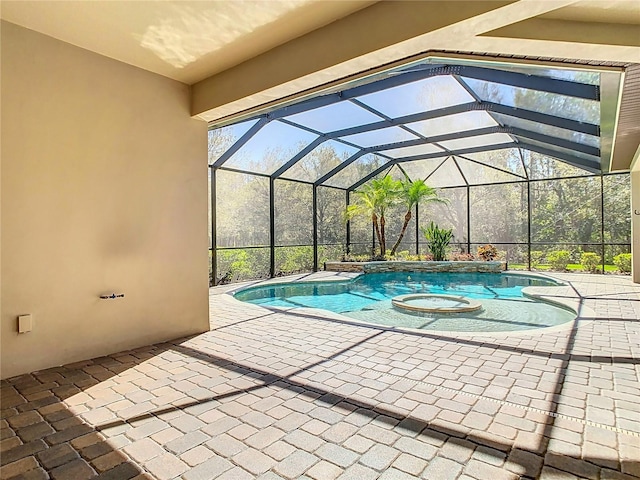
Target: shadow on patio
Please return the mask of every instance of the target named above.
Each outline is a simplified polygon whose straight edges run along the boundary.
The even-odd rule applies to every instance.
[[[2,478],[93,478],[148,478],[193,480],[203,478],[345,478],[507,478],[631,478],[640,476],[639,432],[632,419],[638,403],[623,381],[632,379],[637,356],[604,352],[581,354],[585,331],[608,321],[606,317],[594,322],[579,319],[576,328],[535,338],[528,336],[465,338],[403,332],[323,317],[254,308],[220,297],[220,306],[228,307],[226,323],[202,335],[18,377],[2,382]],[[609,391],[605,381],[611,371],[617,382]],[[242,308],[242,315],[228,314],[235,308]]]

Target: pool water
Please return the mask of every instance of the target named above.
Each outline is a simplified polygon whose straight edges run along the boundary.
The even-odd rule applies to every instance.
[[[576,313],[566,309],[524,297],[521,290],[528,286],[554,286],[559,284],[552,280],[522,275],[479,273],[408,273],[394,272],[362,275],[353,280],[342,282],[303,282],[261,286],[244,289],[235,294],[236,299],[267,307],[294,308],[318,308],[342,314],[360,320],[387,326],[397,326],[427,330],[468,331],[513,331],[549,327],[572,321]],[[483,306],[482,311],[454,314],[416,314],[400,311],[392,306],[391,299],[396,296],[416,293],[456,295],[479,300]]]

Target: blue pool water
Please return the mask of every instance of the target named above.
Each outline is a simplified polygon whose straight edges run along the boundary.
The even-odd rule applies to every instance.
[[[466,331],[507,331],[549,327],[567,322],[575,318],[575,313],[549,304],[532,300],[522,295],[522,288],[529,286],[553,286],[559,284],[551,280],[520,275],[477,273],[393,273],[364,274],[351,281],[337,282],[288,283],[247,288],[236,293],[236,299],[267,307],[299,308],[303,307],[324,309],[364,321],[386,325],[433,330]],[[391,297],[412,293],[457,295],[480,300],[484,307],[481,312],[462,314],[415,314],[398,311],[391,304]]]

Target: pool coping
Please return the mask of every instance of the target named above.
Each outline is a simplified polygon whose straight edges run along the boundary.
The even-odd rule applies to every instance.
[[[512,336],[527,336],[537,333],[562,331],[576,328],[577,323],[587,324],[594,321],[580,317],[595,318],[595,311],[581,303],[578,295],[569,297],[565,294],[567,289],[572,289],[571,285],[561,279],[545,274],[534,272],[504,271],[500,274],[539,278],[556,282],[558,286],[526,287],[522,290],[524,296],[573,312],[577,316],[572,320],[556,326],[512,331],[474,332],[463,332],[444,330],[427,330],[404,327],[394,327],[358,320],[339,313],[323,309],[307,307],[271,307],[267,308],[256,304],[251,305],[269,311],[277,311],[291,313],[311,314],[315,316],[322,315],[328,321],[336,320],[356,326],[403,333],[443,336],[454,338],[492,337],[501,338]],[[230,285],[230,289],[220,293],[227,295],[240,304],[245,303],[235,298],[234,294],[242,290],[262,286],[275,286],[293,283],[328,283],[342,281],[352,281],[367,273],[339,272],[320,271],[306,274],[260,280],[241,285]],[[538,289],[545,289],[541,293]]]
[[[473,312],[482,309],[482,305],[479,301],[459,295],[431,294],[423,293],[415,293],[395,296],[391,300],[393,306],[402,310],[418,313],[462,313]],[[409,304],[408,301],[427,298],[441,298],[458,301],[465,304],[465,306],[449,307],[424,307]]]

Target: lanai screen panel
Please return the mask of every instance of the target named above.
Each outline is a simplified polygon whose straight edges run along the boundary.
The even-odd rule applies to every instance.
[[[459,249],[466,249],[466,245],[468,241],[467,204],[467,187],[449,188],[438,190],[438,196],[446,200],[448,203],[423,203],[419,204],[419,226],[426,229],[432,221],[437,224],[440,228],[452,229],[453,237],[452,244]],[[426,247],[426,239],[420,230],[419,244],[422,253]]]
[[[324,183],[327,185],[346,189],[358,181],[365,176],[373,172],[379,167],[383,165],[388,164],[391,160],[372,154],[366,154],[351,163]]]
[[[600,138],[597,136],[553,126],[538,122],[521,118],[514,116],[497,113],[493,113],[492,117],[502,125],[508,127],[514,127],[536,133],[595,147],[600,147]]]
[[[216,275],[213,283],[239,281],[269,277],[269,246],[270,241],[269,230],[269,179],[253,175],[220,170],[216,173],[216,239],[217,249],[212,254]]]
[[[275,216],[274,220],[275,232],[275,246],[298,245],[313,245],[312,185],[284,180],[277,180],[274,184],[274,196]]]
[[[340,93],[330,93],[250,119],[234,137],[238,139],[226,157],[217,153],[211,156],[219,159],[216,166],[269,174],[273,176],[348,188],[370,173],[349,164],[363,165],[368,155],[376,155],[393,162],[479,153],[509,146],[542,149],[568,163],[594,170],[598,168],[600,157],[599,124],[600,120],[599,75],[595,72],[573,72],[550,68],[537,68],[521,65],[473,66],[473,62],[452,61],[451,65],[417,64],[380,74],[375,81],[345,89]],[[351,176],[355,183],[349,185],[345,178]],[[337,168],[343,161],[345,169]]]
[[[242,247],[244,248],[224,249],[217,249],[216,254],[216,267],[215,284],[239,282],[249,280],[268,278],[270,275],[270,251],[269,247],[255,248]]]
[[[589,153],[572,149],[557,145],[548,145],[543,142],[522,137],[515,135],[518,140],[533,147],[543,148],[550,152],[550,155],[557,154],[559,159],[564,157],[562,156],[571,156],[577,159],[597,163],[600,159]],[[588,173],[594,173],[593,171]]]
[[[525,180],[527,177],[520,150],[514,148],[502,149],[476,153],[472,153],[459,156],[461,158],[472,160],[479,163],[511,174],[519,177]],[[492,183],[491,181],[480,183]]]
[[[407,124],[407,127],[429,138],[463,131],[494,127],[499,125],[486,111],[467,111],[465,112],[442,116]]]
[[[420,160],[409,162],[405,162],[401,165],[411,180],[424,180],[436,170],[445,159],[436,159]]]
[[[346,195],[344,190],[326,187],[317,187],[317,195],[316,214],[318,234],[317,238],[318,244],[337,245],[345,245],[345,229],[346,221],[344,217],[344,210],[346,206]]]
[[[456,162],[469,185],[480,185],[496,183],[502,183],[518,181],[522,181],[522,177],[517,176],[502,170],[488,166],[479,162],[475,162],[462,157],[456,157]]]
[[[534,111],[559,117],[572,119],[593,124],[600,124],[600,105],[598,101],[575,97],[532,89],[528,89],[514,86],[463,77],[463,81],[479,96],[482,101],[493,102],[513,107]]]
[[[556,178],[575,177],[593,174],[586,170],[569,164],[555,158],[526,150],[522,150],[522,153],[529,178],[532,180],[540,180]]]
[[[461,186],[467,183],[456,163],[453,157],[449,157],[432,173],[426,178],[426,182],[429,186],[439,188]]]
[[[274,220],[275,242],[275,275],[283,275],[313,270],[313,230],[312,185],[284,180],[276,180],[274,184]]]
[[[382,151],[385,155],[394,159],[401,159],[405,157],[410,157],[422,155],[439,154],[445,155],[445,150],[441,147],[431,144],[422,144],[418,145],[408,146]]]
[[[406,205],[400,204],[388,210],[386,217],[386,236],[387,250],[390,250],[398,239],[405,221],[405,216],[408,210]],[[396,253],[401,252],[407,252],[410,254],[416,254],[416,223],[418,220],[415,214],[415,206],[411,210],[411,218],[404,235],[397,249]]]
[[[358,152],[358,148],[336,141],[332,140],[323,143],[306,155],[289,169],[282,174],[282,178],[314,182],[333,169]]]
[[[215,241],[219,270],[247,263],[239,260],[245,248],[255,250],[249,267],[264,272],[264,254],[270,275],[289,273],[311,268],[349,248],[352,253],[370,253],[374,243],[370,218],[356,217],[350,222],[349,241],[342,216],[348,191],[353,203],[361,186],[390,172],[396,178],[423,179],[452,202],[448,205],[418,206],[418,218],[413,217],[399,249],[413,252],[425,244],[419,228],[431,220],[454,229],[456,248],[472,250],[482,243],[497,243],[509,258],[523,260],[523,252],[528,253],[528,233],[535,248],[571,248],[573,252],[598,250],[609,258],[628,245],[627,217],[619,211],[619,195],[626,195],[624,176],[592,176],[600,171],[601,157],[600,146],[609,144],[600,138],[600,74],[596,72],[455,60],[428,60],[377,74],[369,84],[361,80],[338,92],[334,89],[316,97],[265,112],[209,132],[209,161],[215,180]],[[398,206],[387,212],[387,246],[390,250],[402,226],[406,208]],[[563,199],[563,190],[582,188],[582,192]],[[529,208],[527,189],[532,191]],[[314,218],[318,235],[314,239]],[[557,222],[571,224],[566,229]],[[580,220],[572,223],[572,215]]]
[[[600,177],[584,177],[579,178],[531,182],[530,186],[531,194],[530,202],[531,208],[532,243],[545,244],[563,244],[584,245],[601,243],[601,230]]]
[[[326,261],[334,261],[341,258],[342,254],[346,252],[346,221],[343,214],[346,204],[346,195],[344,190],[326,187],[317,187],[317,201],[316,208],[317,230],[318,254],[318,262],[321,267]]]
[[[371,254],[372,250],[373,234],[371,218],[363,216],[357,216],[349,221],[350,233],[350,252],[357,255]]]
[[[468,92],[451,76],[437,76],[395,87],[359,97],[359,101],[391,118],[396,118],[425,111],[439,109],[474,101],[473,96]]]
[[[491,134],[483,135],[459,138],[457,139],[442,141],[438,143],[448,150],[454,152],[460,150],[470,149],[476,147],[495,145],[499,145],[513,143],[513,142],[510,136],[504,133],[493,133]]]
[[[346,101],[320,107],[300,113],[288,116],[287,120],[323,133],[326,133],[381,121],[384,118],[375,114],[351,102]]]
[[[615,256],[621,253],[630,253],[631,235],[631,211],[629,207],[629,200],[631,192],[631,184],[629,175],[607,175],[602,177],[603,185],[603,210],[604,228],[605,258],[608,264],[612,264]]]
[[[269,182],[266,178],[253,175],[221,170],[216,173],[216,243],[218,247],[243,247],[268,246],[270,241],[269,232]]]
[[[228,151],[230,147],[253,127],[258,121],[258,119],[254,119],[215,129],[209,130],[208,135],[208,161],[209,165],[213,165],[224,153]]]
[[[359,133],[342,137],[343,140],[359,146],[363,148],[370,147],[374,147],[378,145],[383,145],[399,143],[410,140],[417,140],[418,136],[399,127],[391,126],[391,127]]]
[[[471,243],[527,243],[528,205],[527,186],[524,182],[499,185],[485,185],[470,187],[470,208],[471,226],[470,233]]]
[[[284,164],[293,156],[319,136],[304,130],[279,121],[272,121],[264,126],[230,157],[224,164],[227,167],[253,172],[271,174]]]
[[[528,247],[526,243],[520,244],[488,242],[495,246],[498,252],[498,259],[501,261],[506,262],[508,269],[512,269],[516,264],[519,270],[520,269],[528,264],[529,253],[528,252]],[[487,244],[486,243],[472,243],[469,250],[473,255],[477,255],[478,248]]]
[[[565,80],[594,85],[598,85],[600,82],[600,73],[584,70],[573,70],[541,66],[536,66],[534,70],[528,65],[520,66],[516,64],[507,65],[503,64],[500,68],[508,71],[521,73],[529,75],[533,73],[536,75],[554,79]]]

